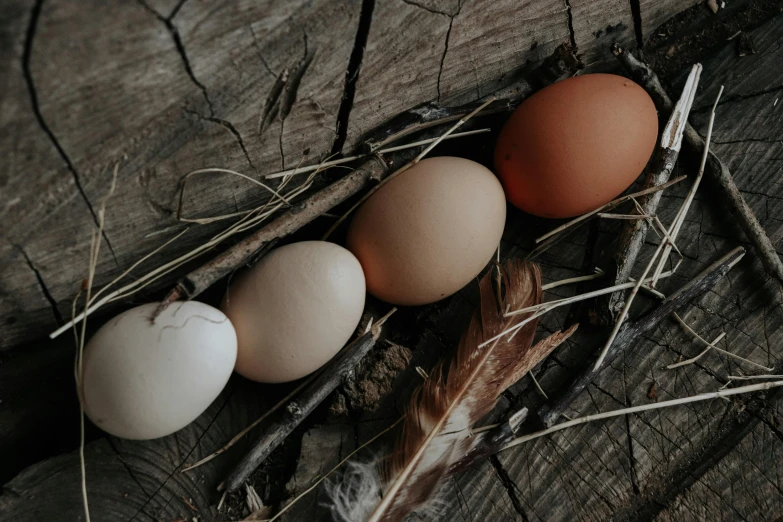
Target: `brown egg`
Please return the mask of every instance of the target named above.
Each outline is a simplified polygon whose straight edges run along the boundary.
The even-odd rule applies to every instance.
[[[495,166],[510,202],[522,210],[541,217],[560,218],[576,216],[594,209],[612,200],[630,186],[643,170],[653,151],[657,140],[658,122],[655,105],[643,88],[627,78],[606,74],[587,74],[562,81],[543,89],[524,102],[513,114],[500,133],[495,150]]]
[[[455,293],[477,276],[491,259],[503,232],[506,210],[502,187],[492,172],[479,164],[462,158],[437,157],[424,160],[392,180],[367,200],[357,212],[349,228],[347,241],[348,247],[359,260],[364,270],[368,292],[380,299],[394,304],[417,305],[434,302]]]

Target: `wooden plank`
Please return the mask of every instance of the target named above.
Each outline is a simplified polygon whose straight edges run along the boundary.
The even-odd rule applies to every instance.
[[[554,0],[539,0],[483,2],[465,0],[461,2],[377,2],[357,85],[353,109],[349,123],[348,144],[353,144],[366,132],[399,112],[427,101],[438,101],[446,105],[457,104],[484,96],[511,82],[525,67],[544,58],[559,44],[569,40],[566,13],[562,2]]]
[[[32,2],[21,2],[3,5],[0,28],[3,41],[8,42],[8,51],[3,53],[0,59],[0,76],[3,80],[0,116],[0,152],[6,160],[5,167],[0,174],[0,217],[4,225],[0,241],[0,263],[2,267],[0,282],[0,346],[12,345],[41,334],[28,330],[31,324],[46,329],[54,327],[61,311],[53,309],[49,301],[56,282],[50,274],[46,274],[31,256],[32,249],[26,245],[25,240],[31,229],[41,228],[70,237],[84,233],[85,229],[78,224],[78,220],[91,220],[88,209],[78,195],[74,179],[36,117],[31,91],[26,80],[25,38],[32,11]],[[73,223],[58,223],[47,220],[47,215],[65,203],[72,207]],[[57,252],[58,241],[51,246]],[[20,220],[23,226],[14,227]]]
[[[754,520],[777,514],[782,499],[774,475],[781,447],[772,423],[760,425],[736,452],[718,463],[682,495],[681,465],[712,448],[724,425],[745,402],[739,399],[731,405],[718,401],[588,425],[519,447],[485,463],[446,486],[445,511],[439,518],[511,520],[603,520],[612,516],[626,521],[659,516],[696,521],[703,514],[733,513]],[[237,455],[218,459],[193,474],[179,474],[176,469],[220,446],[265,407],[258,398],[267,388],[252,385],[242,388],[242,379],[233,379],[231,388],[200,419],[177,435],[157,441],[143,443],[103,439],[88,445],[88,477],[95,519],[167,520],[191,516],[216,517],[214,486]],[[721,107],[715,134],[717,152],[730,160],[737,179],[768,230],[779,244],[783,231],[779,218],[783,194],[777,182],[781,119],[773,104],[777,89],[775,70],[781,52],[775,44],[783,19],[779,17],[751,34],[768,56],[738,59],[731,48],[705,62],[705,87],[734,77],[747,79]],[[701,349],[674,324],[665,324],[617,362],[572,407],[576,415],[649,402],[648,389],[655,381],[659,398],[679,397],[717,388],[726,376],[745,367],[712,353],[696,366],[668,372],[661,367]],[[780,359],[783,334],[780,297],[751,254],[716,290],[700,299],[683,317],[706,336],[726,330],[731,351],[772,366]],[[77,456],[72,453],[30,468],[10,483],[0,498],[0,509],[15,521],[80,517]],[[435,359],[453,346],[476,302],[475,289],[469,287],[448,302],[399,313],[408,320],[395,319],[390,334],[416,348],[412,365],[430,366]],[[744,239],[722,209],[715,208],[707,190],[699,193],[681,234],[680,246],[686,256],[680,274],[660,287],[670,292],[712,260]],[[545,389],[554,390],[602,337],[586,327],[537,372]],[[589,270],[591,257],[582,262],[588,242],[583,232],[568,239],[542,257],[545,280],[555,280]],[[503,256],[523,255],[530,250],[533,232],[550,228],[550,223],[511,211],[502,247]],[[229,109],[231,96],[242,97],[246,85],[223,99],[221,87],[208,88],[215,111],[237,128],[250,125],[251,117]],[[505,398],[498,410],[541,402],[526,378]],[[411,386],[397,386],[386,407],[370,418],[386,425],[398,412]],[[660,207],[663,222],[671,221],[688,186],[684,185],[666,194]],[[313,430],[305,448],[318,447],[320,433],[335,448],[345,426]],[[727,491],[733,478],[744,477],[745,482],[736,494],[723,494],[720,512],[702,505],[716,500],[714,493]],[[541,330],[561,328],[569,312],[562,310],[545,318]],[[380,425],[354,424],[361,441],[376,433]],[[303,463],[292,492],[317,473]],[[603,223],[598,235],[602,246],[611,240],[615,224]],[[750,455],[764,477],[757,482],[748,479]],[[274,483],[263,469],[255,483],[261,495],[265,484]],[[215,49],[225,55],[236,41],[231,35]],[[189,103],[204,111],[203,94],[197,89]],[[573,287],[561,287],[547,295],[547,299],[574,293]],[[228,132],[227,150],[239,149],[232,133]],[[703,110],[693,118],[698,129],[705,126]],[[711,97],[709,88],[697,103],[706,107]],[[316,505],[322,491],[304,501],[306,506]],[[293,44],[292,57],[303,56],[303,37],[300,48]],[[197,20],[192,22],[188,34],[200,34]],[[207,77],[208,64],[194,68]],[[671,511],[660,511],[674,497]],[[202,124],[224,132],[221,124]],[[235,162],[248,161],[238,151]],[[183,496],[198,509],[192,513]],[[413,369],[407,382],[417,383]],[[449,17],[414,7],[432,16]],[[238,81],[232,72],[217,72]],[[330,461],[343,453],[328,452]],[[99,194],[97,181],[89,187]],[[153,22],[165,25],[147,12]],[[683,162],[681,172],[691,172]]]
[[[638,3],[641,23],[642,41],[645,42],[652,36],[654,30],[666,21],[678,13],[682,12],[693,6],[703,2],[700,0],[631,0]]]
[[[783,495],[780,488],[781,480],[780,462],[783,457],[782,434],[780,428],[780,411],[779,407],[763,419],[754,430],[743,439],[728,456],[721,460],[696,483],[685,491],[664,511],[655,519],[661,522],[670,522],[684,520],[776,520],[783,512]]]
[[[217,12],[202,2],[186,2],[171,21],[141,3],[45,3],[33,31],[25,33],[23,24],[18,24],[16,49],[25,49],[25,34],[30,34],[30,68],[41,113],[63,153],[55,171],[42,160],[53,155],[45,134],[28,153],[9,156],[26,160],[14,166],[14,170],[39,173],[13,196],[20,198],[7,218],[7,235],[22,247],[39,272],[62,315],[70,315],[70,301],[83,277],[90,234],[94,221],[85,204],[95,210],[109,187],[110,171],[116,161],[120,164],[118,187],[106,213],[106,243],[96,280],[102,284],[175,233],[178,180],[195,168],[215,166],[256,173],[280,169],[284,157],[297,164],[309,148],[316,156],[329,150],[334,137],[346,69],[358,22],[359,4],[348,0],[341,2],[296,3],[282,2],[264,7],[254,2],[227,5]],[[268,198],[268,193],[235,178],[205,176],[192,181],[185,207],[203,216],[258,204]],[[39,296],[25,306],[16,326],[0,325],[0,338],[5,348],[40,335],[48,309],[41,306],[39,285],[27,274],[10,283],[12,273],[3,271],[2,285],[15,295]],[[260,137],[257,124],[275,81],[288,68],[291,80],[282,91],[281,112]],[[20,116],[4,121],[3,134],[16,135],[20,117],[34,123],[23,78],[13,76],[18,85],[7,102]],[[207,226],[194,229],[164,254],[169,259],[186,251],[219,229]],[[19,3],[16,11],[23,14],[35,12],[32,5]],[[60,42],[79,33],[79,45],[65,46]],[[63,175],[65,159],[73,166],[71,175]],[[30,270],[16,260],[17,274]],[[77,178],[84,193],[83,199],[73,183]],[[157,288],[170,283],[172,276],[158,282]]]
[[[212,461],[191,472],[179,472],[186,463],[192,463],[216,449],[259,415],[275,400],[276,392],[271,395],[259,394],[259,387],[236,377],[199,419],[173,435],[152,441],[131,441],[113,438],[100,439],[89,444],[86,451],[88,475],[87,481],[92,517],[97,520],[170,520],[200,516],[205,520],[213,520],[219,496],[215,489],[231,462],[225,458]],[[6,484],[0,502],[3,514],[10,520],[83,520],[79,474],[78,455],[74,452],[36,464]],[[240,451],[248,445],[246,439],[235,448]],[[46,503],[35,500],[47,497]]]
[[[633,47],[636,42],[634,22],[630,2],[626,0],[571,0],[570,5],[570,26],[573,31],[573,38],[585,64],[586,73],[599,67],[604,69],[613,67],[615,59],[609,50],[611,43],[617,42],[624,46]]]

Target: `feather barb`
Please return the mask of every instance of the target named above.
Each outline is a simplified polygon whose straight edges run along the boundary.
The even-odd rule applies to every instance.
[[[519,309],[540,303],[542,291],[540,270],[537,265],[513,259],[501,270],[504,294],[498,299],[490,272],[479,281],[480,304],[461,340],[455,355],[449,364],[442,362],[430,373],[430,378],[413,394],[399,443],[386,472],[386,485],[384,495],[367,520],[371,522],[399,521],[409,513],[423,507],[435,492],[452,465],[471,447],[470,428],[493,409],[500,394],[533,367],[553,349],[552,343],[536,344],[538,350],[530,349],[538,322],[532,320],[516,333],[499,337],[485,347],[480,347],[483,341],[496,337],[520,318],[503,316],[504,308]]]

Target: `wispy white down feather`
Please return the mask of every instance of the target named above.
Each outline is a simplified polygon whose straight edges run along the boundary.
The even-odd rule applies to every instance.
[[[333,517],[336,522],[365,522],[379,502],[382,491],[382,482],[376,461],[362,462],[349,461],[345,472],[334,481],[328,481],[324,487],[329,501],[326,505],[331,511]]]

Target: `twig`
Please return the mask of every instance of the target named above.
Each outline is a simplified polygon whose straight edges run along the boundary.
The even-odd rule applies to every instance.
[[[678,314],[674,313],[673,316],[676,321],[689,333],[703,344],[709,348],[711,348],[718,352],[740,361],[741,361],[766,371],[773,371],[773,368],[766,367],[760,364],[722,349],[707,341],[691,328]]]
[[[450,135],[457,129],[475,115],[496,99],[492,97],[471,112],[460,119],[449,129],[431,143],[412,160],[385,178],[365,194],[337,220],[332,225],[324,235],[322,239],[325,240],[347,219],[349,215],[386,184],[414,166],[444,139]]]
[[[276,514],[264,522],[273,522],[283,515],[287,511],[296,503],[313,490],[332,474],[336,471],[358,452],[371,444],[397,426],[405,417],[401,417],[392,424],[352,451],[342,460],[326,473],[313,482],[313,484],[294,498],[287,504]]]
[[[606,412],[581,417],[552,426],[544,430],[520,437],[515,439],[503,447],[502,450],[508,449],[537,438],[571,427],[594,421],[651,410],[659,409],[706,400],[761,391],[783,386],[783,381],[775,381],[765,383],[705,393],[694,396],[647,404]]]
[[[684,131],[699,81],[702,68],[700,64],[695,64],[692,69],[684,88],[682,94],[663,131],[659,148],[645,181],[645,187],[651,187],[663,184],[668,181],[679,155]],[[628,222],[620,233],[617,244],[607,262],[606,267],[610,282],[614,284],[628,281],[636,262],[637,258],[643,247],[650,225],[647,220]],[[634,288],[627,298],[623,293],[615,293],[602,300],[594,310],[603,323],[614,323],[614,327],[606,346],[605,351],[613,340],[627,315],[638,288]],[[658,192],[646,197],[641,203],[640,214],[651,215],[656,214],[662,193]],[[648,267],[641,279],[645,278],[650,269]],[[598,363],[602,363],[602,357],[598,357]],[[661,246],[656,254],[660,254]]]
[[[726,336],[726,332],[721,332],[705,349],[696,356],[692,358],[685,360],[666,366],[665,368],[670,370],[688,365],[695,363],[703,356],[711,350],[713,344],[714,346],[719,342]]]
[[[285,204],[279,203],[269,208],[271,201],[262,206],[246,213],[243,217],[225,230],[215,235],[208,241],[171,261],[167,262],[144,275],[118,289],[108,293],[99,300],[98,297],[116,284],[147,259],[167,246],[187,231],[187,228],[171,239],[138,261],[107,285],[102,288],[92,296],[89,306],[86,311],[76,316],[70,321],[50,334],[50,338],[55,338],[76,323],[106,304],[134,294],[164,276],[170,273],[191,260],[208,251],[235,234],[244,232],[262,222],[281,208]],[[289,199],[297,196],[309,188],[312,182],[312,177],[291,191],[286,195]],[[279,188],[285,185],[285,180]]]
[[[671,236],[670,243],[665,246],[659,263],[653,276],[653,282],[650,286],[655,286],[658,279],[658,274],[662,271],[670,252],[692,203],[703,176],[707,158],[714,124],[715,112],[717,106],[724,89],[722,85],[714,102],[710,116],[708,125],[706,138],[700,166],[696,177],[668,232],[669,236]]]
[[[728,169],[715,154],[710,152],[705,167],[705,174],[717,187],[732,210],[745,234],[753,245],[767,273],[776,278],[779,284],[783,286],[783,265],[772,243],[750,207],[745,202]],[[653,70],[615,43],[612,47],[612,52],[635,80],[646,89],[653,99],[659,111],[666,113],[672,109],[672,102]],[[685,131],[684,140],[686,147],[695,152],[704,151],[704,142],[694,128],[688,125]]]
[[[328,161],[313,165],[291,169],[271,174],[265,175],[263,179],[273,179],[327,169],[331,167],[340,165],[367,158],[373,154],[366,154],[350,156]],[[436,137],[396,146],[384,148],[377,151],[377,154],[387,154],[420,146],[430,144],[440,139]],[[488,127],[483,129],[471,130],[452,134],[444,139],[450,139],[469,136],[486,133],[492,131]]]
[[[626,300],[620,315],[617,319],[608,339],[605,343],[595,363],[594,371],[597,371],[602,364],[605,357],[617,336],[627,316],[633,301],[643,283],[648,280],[646,279],[648,274],[662,250],[664,242],[660,242],[655,252],[649,261],[639,280],[635,282],[630,294]]]
[[[770,379],[783,379],[783,375],[767,374],[761,374],[759,375],[739,376],[735,376],[731,375],[727,378],[730,380],[741,380],[739,381],[747,380]]]
[[[286,404],[306,386],[310,384],[314,378],[319,374],[316,372],[301,383],[297,387],[258,418],[232,438],[228,443],[206,457],[180,470],[181,474],[194,469],[212,460],[229,449],[245,436],[249,432],[270,415],[276,411],[282,406]]]
[[[224,482],[218,488],[234,491],[242,485],[248,477],[287,436],[341,383],[344,375],[354,367],[374,345],[380,335],[382,326],[386,320],[396,309],[392,309],[388,314],[376,322],[370,332],[365,333],[340,351],[301,392],[295,399],[290,402],[278,417],[264,427],[250,452],[246,454]]]
[[[296,231],[317,217],[361,190],[371,179],[380,179],[386,171],[386,164],[380,159],[372,158],[347,176],[328,186],[299,203],[242,241],[209,262],[196,269],[183,278],[161,303],[163,307],[181,298],[189,299],[198,295],[215,282],[235,269],[245,264],[270,242],[286,236]]]
[[[713,263],[678,290],[671,294],[656,307],[646,313],[636,320],[626,323],[622,328],[610,350],[606,354],[604,360],[606,368],[620,354],[628,347],[637,343],[640,336],[653,328],[663,320],[696,297],[709,290],[731,270],[746,255],[743,247],[737,247]],[[561,397],[551,404],[545,405],[539,410],[539,414],[545,425],[549,426],[553,425],[560,415],[566,411],[573,400],[582,393],[585,389],[600,372],[593,365],[589,365],[571,384]]]

